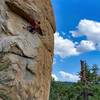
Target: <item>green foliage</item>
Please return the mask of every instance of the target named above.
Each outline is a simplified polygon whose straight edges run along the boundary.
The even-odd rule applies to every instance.
[[[88,91],[86,92],[89,93],[88,100],[100,100],[100,75],[98,73],[99,69],[97,65],[95,63],[91,68],[87,63],[85,66],[87,81],[86,83],[82,82],[81,80],[76,83],[61,82],[57,82],[53,80],[52,81],[51,86],[50,99],[48,100],[84,100],[82,94],[84,91]],[[81,75],[80,73],[79,71],[79,75]]]
[[[73,85],[72,84],[68,84],[63,82],[57,82],[53,81],[51,85],[51,91],[50,96],[50,100],[69,100],[75,96],[74,95],[72,92],[73,91],[74,91]],[[72,99],[72,100],[73,100],[74,99]]]
[[[83,96],[80,96],[81,95],[81,91],[82,92],[84,88],[87,88],[87,90],[93,93],[93,96],[89,96],[89,100],[100,100],[100,84],[96,84],[91,86],[86,86],[88,87],[83,86],[82,84],[78,82],[79,83],[69,83],[71,84],[64,82],[65,83],[61,82],[54,82],[56,81],[52,82],[51,87],[50,99],[49,100],[83,100],[82,97]],[[81,97],[78,98],[80,99],[77,99],[78,97],[79,96]]]

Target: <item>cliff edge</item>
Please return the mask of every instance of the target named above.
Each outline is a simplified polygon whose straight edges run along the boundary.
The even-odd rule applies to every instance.
[[[55,24],[54,17],[51,5],[50,0],[0,0],[0,100],[49,100],[50,83],[51,79],[51,68],[53,60],[54,40]]]

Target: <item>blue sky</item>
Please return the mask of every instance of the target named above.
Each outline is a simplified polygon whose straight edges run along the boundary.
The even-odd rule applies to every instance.
[[[76,73],[79,72],[80,68],[80,60],[86,60],[89,65],[96,64],[99,66],[100,66],[100,60],[99,62],[100,56],[100,16],[99,12],[100,6],[100,0],[51,0],[54,12],[56,22],[56,26],[55,41],[55,54],[54,59],[53,70],[52,74],[57,80],[66,81],[76,81],[79,79]]]

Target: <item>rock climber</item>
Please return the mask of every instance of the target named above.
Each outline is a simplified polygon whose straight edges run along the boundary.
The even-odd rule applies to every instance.
[[[23,28],[28,30],[28,31],[32,33],[32,32],[37,31],[41,30],[40,29],[40,22],[38,21],[33,21],[31,24],[31,25],[25,27],[25,25]]]

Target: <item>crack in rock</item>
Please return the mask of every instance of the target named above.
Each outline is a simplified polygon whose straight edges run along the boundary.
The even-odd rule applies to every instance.
[[[1,38],[0,43],[0,52],[3,53],[9,53],[9,52],[17,54],[18,53],[16,53],[13,51],[11,51],[11,47],[16,46],[17,44],[17,46],[21,52],[22,54],[22,55],[20,54],[18,55],[22,56],[23,55],[23,57],[32,58],[36,57],[37,55],[37,51],[36,53],[35,47],[32,46],[30,42],[23,37],[18,36],[20,37],[14,36],[16,37],[8,36],[10,37]]]

